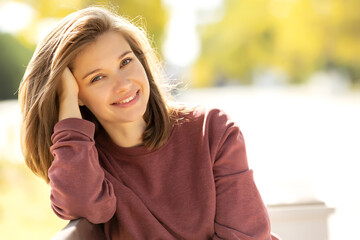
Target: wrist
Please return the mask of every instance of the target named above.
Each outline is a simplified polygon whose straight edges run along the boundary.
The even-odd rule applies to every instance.
[[[59,94],[59,101],[60,105],[62,103],[73,102],[78,103],[78,95],[77,93],[73,93],[65,92],[67,93],[63,93]]]
[[[60,97],[59,102],[60,105],[59,110],[59,121],[68,118],[82,118],[80,110],[78,103],[78,98],[76,97],[66,97],[62,99]]]

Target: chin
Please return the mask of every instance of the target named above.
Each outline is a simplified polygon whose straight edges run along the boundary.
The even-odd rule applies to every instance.
[[[119,119],[121,122],[128,122],[126,123],[141,121],[139,120],[144,120],[144,116],[146,109],[143,110],[127,114],[126,113],[126,117],[121,117],[123,118]]]

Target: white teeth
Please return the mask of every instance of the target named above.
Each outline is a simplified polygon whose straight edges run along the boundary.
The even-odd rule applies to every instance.
[[[116,104],[122,104],[127,103],[134,99],[136,97],[136,93],[135,95],[124,100],[119,102],[116,102]]]

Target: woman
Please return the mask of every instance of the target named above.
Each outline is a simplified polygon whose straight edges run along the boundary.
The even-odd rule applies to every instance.
[[[162,76],[155,52],[151,47],[144,31],[122,18],[102,8],[90,7],[71,14],[62,20],[58,25],[38,46],[30,62],[20,87],[19,98],[23,114],[22,145],[25,160],[30,169],[50,184],[52,208],[59,217],[70,220],[83,217],[95,224],[103,224],[105,234],[108,239],[277,239],[270,234],[270,224],[266,208],[257,189],[247,163],[244,140],[238,127],[220,110],[199,108],[189,109],[178,107],[167,99],[159,84]]]

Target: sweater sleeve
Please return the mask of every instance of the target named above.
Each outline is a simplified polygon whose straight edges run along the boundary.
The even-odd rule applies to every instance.
[[[221,111],[215,111],[213,114],[214,119],[210,119],[209,127],[216,133],[212,134],[213,140],[212,154],[214,157],[213,168],[216,190],[216,212],[214,225],[215,233],[212,239],[243,240],[264,240],[279,239],[270,234],[271,228],[268,213],[253,179],[253,171],[249,169],[247,159],[244,139],[242,134],[238,127]]]
[[[95,125],[87,120],[71,118],[60,121],[55,125],[52,140],[53,144],[50,149],[54,159],[52,164],[48,171],[51,189],[51,206],[55,213],[61,218],[69,220],[82,217],[86,218],[93,223],[103,223],[107,221],[114,215],[116,206],[116,200],[112,184],[105,178],[104,170],[100,166],[94,140]]]

